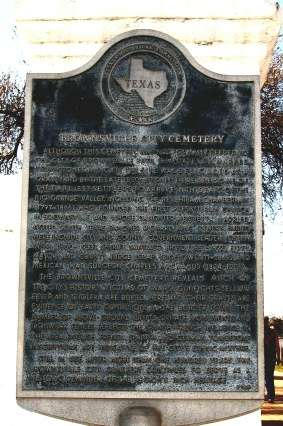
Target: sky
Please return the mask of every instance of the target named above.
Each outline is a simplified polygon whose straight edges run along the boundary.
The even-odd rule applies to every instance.
[[[17,426],[20,422],[22,426],[53,426],[67,425],[71,423],[40,416],[40,422],[38,415],[32,414],[21,409],[15,405],[15,382],[17,307],[17,291],[19,250],[20,214],[21,173],[13,176],[0,176],[0,194],[1,199],[0,214],[0,266],[2,287],[0,285],[0,331],[2,338],[5,337],[5,347],[10,350],[1,350],[0,377],[0,397],[2,404],[0,418],[5,420],[5,426]],[[283,209],[273,221],[266,217],[265,222],[264,251],[264,277],[265,299],[265,313],[271,315],[283,315],[282,301],[283,297],[282,276],[283,248]],[[1,32],[0,55],[0,72],[11,71],[17,71],[22,77],[27,70],[29,65],[24,63],[24,57],[21,48],[22,44],[14,34],[13,9],[11,0],[0,0],[0,24]],[[254,413],[242,418],[216,423],[220,426],[239,426],[246,424],[252,426],[260,424],[259,413]]]
[[[16,36],[15,32],[15,28],[14,7],[13,0],[0,0],[0,27],[1,31],[0,54],[1,61],[0,62],[0,73],[9,71],[24,75],[24,73],[28,71],[28,66],[25,62],[21,40]]]

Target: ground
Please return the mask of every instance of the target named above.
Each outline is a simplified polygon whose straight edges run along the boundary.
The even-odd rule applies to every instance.
[[[262,412],[262,426],[283,426],[283,369],[281,365],[281,368],[277,368],[274,376],[275,378],[276,396],[274,403],[265,402],[262,407],[261,414]]]

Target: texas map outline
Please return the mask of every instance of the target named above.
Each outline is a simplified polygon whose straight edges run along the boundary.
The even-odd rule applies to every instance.
[[[129,78],[116,78],[116,80],[122,89],[127,93],[132,93],[132,91],[136,91],[147,107],[154,108],[154,102],[156,98],[166,91],[168,87],[168,83],[167,76],[165,71],[157,71],[147,70],[143,65],[143,60],[138,58],[130,58],[130,73]]]

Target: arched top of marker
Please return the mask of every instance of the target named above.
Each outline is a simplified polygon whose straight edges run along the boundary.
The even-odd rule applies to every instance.
[[[207,70],[198,63],[183,45],[168,35],[153,30],[134,30],[120,35],[104,46],[88,63],[76,70],[60,74],[32,74],[28,83],[35,80],[56,80],[73,79],[73,89],[69,86],[64,89],[70,95],[81,86],[79,98],[84,98],[90,96],[81,92],[82,87],[88,87],[87,92],[95,94],[115,117],[126,122],[137,125],[151,125],[166,120],[178,111],[181,105],[194,103],[195,107],[202,100],[210,98],[220,99],[229,97],[229,91],[233,91],[236,84],[256,83],[256,76],[225,76]],[[225,95],[221,92],[224,86],[226,87]],[[78,82],[82,77],[84,81]],[[219,86],[214,88],[214,83]]]

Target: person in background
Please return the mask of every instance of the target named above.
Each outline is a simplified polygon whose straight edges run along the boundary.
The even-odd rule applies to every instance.
[[[275,327],[270,328],[269,317],[264,317],[264,345],[265,367],[265,384],[267,392],[267,396],[268,402],[273,403],[275,398],[274,373],[276,361],[279,366],[280,360],[280,352],[279,341],[278,336],[274,328]]]

